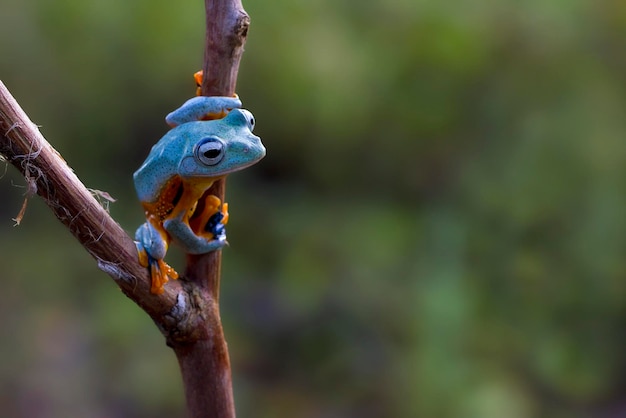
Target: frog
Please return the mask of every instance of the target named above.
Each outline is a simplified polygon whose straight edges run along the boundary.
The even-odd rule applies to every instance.
[[[151,280],[151,293],[160,294],[164,292],[164,285],[171,279],[177,279],[180,275],[163,260],[171,243],[178,243],[187,254],[204,254],[222,249],[227,244],[225,226],[229,219],[228,204],[208,191],[217,179],[255,164],[265,156],[266,150],[259,137],[253,134],[255,119],[251,112],[241,108],[242,104],[238,97],[198,96],[188,100],[180,107],[166,116],[166,122],[171,128],[152,148],[145,160],[133,176],[136,192],[145,212],[146,222],[139,226],[135,234],[139,263],[149,269]]]

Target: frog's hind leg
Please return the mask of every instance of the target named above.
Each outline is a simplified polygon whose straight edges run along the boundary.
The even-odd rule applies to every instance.
[[[199,96],[187,100],[183,105],[166,116],[166,122],[173,127],[189,122],[201,120],[221,119],[231,110],[235,108],[241,108],[242,104],[238,97],[214,96]]]
[[[138,251],[144,250],[151,259],[160,259],[164,258],[167,251],[167,244],[160,232],[149,222],[145,222],[136,230],[135,239],[137,242]],[[145,260],[145,256],[140,255],[140,262],[142,258]]]
[[[178,279],[178,273],[163,260],[166,253],[168,245],[159,231],[154,228],[148,221],[137,229],[135,236],[139,261],[141,265],[150,269],[151,279],[151,293],[156,294],[163,293],[163,285],[169,281],[169,278]]]

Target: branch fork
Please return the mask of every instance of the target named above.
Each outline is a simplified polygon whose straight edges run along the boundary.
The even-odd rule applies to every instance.
[[[133,240],[81,182],[58,152],[47,142],[37,127],[28,117],[0,80],[0,155],[18,169],[27,181],[27,198],[36,193],[43,199],[56,216],[95,259],[99,269],[111,276],[123,292],[149,315],[164,335],[168,346],[172,347],[178,359],[181,370],[190,417],[234,418],[235,414],[228,352],[219,314],[219,290],[221,250],[201,255],[188,255],[186,269],[182,280],[168,282],[162,294],[155,295],[150,292],[151,280],[148,270],[139,264],[136,246]],[[207,26],[201,94],[208,96],[232,96],[235,92],[236,79],[250,20],[239,0],[205,0]],[[218,180],[209,191],[223,201],[225,188],[224,180]],[[17,224],[21,221],[26,202],[15,220]]]

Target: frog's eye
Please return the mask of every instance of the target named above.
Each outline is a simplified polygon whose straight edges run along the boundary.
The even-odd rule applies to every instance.
[[[253,131],[255,125],[255,121],[254,117],[251,112],[248,111],[244,109],[240,109],[241,112],[244,116],[248,124],[250,131]]]
[[[219,139],[214,137],[204,139],[197,145],[195,153],[197,160],[201,163],[208,166],[213,166],[219,163],[223,159],[224,155],[224,151],[225,147],[223,142]]]

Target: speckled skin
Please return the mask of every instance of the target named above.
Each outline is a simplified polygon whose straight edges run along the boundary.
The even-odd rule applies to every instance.
[[[213,97],[198,96],[187,100],[181,107],[170,113],[166,117],[166,122],[171,126],[177,126],[189,122],[200,120],[209,115],[210,119],[218,119],[224,117],[230,109],[240,108],[242,104],[238,97],[234,97],[212,96]]]
[[[177,273],[162,260],[172,239],[179,243],[188,254],[200,254],[220,249],[227,243],[223,227],[227,214],[219,199],[205,194],[215,180],[235,171],[243,169],[259,161],[265,154],[265,150],[259,138],[252,133],[254,122],[252,114],[246,110],[233,108],[241,105],[238,99],[223,97],[197,97],[188,101],[166,118],[167,122],[175,127],[168,132],[153,147],[144,163],[134,174],[134,182],[138,196],[146,212],[147,221],[138,228],[135,235],[141,263],[151,269],[153,283],[152,293],[161,293],[163,284],[170,278],[177,278]],[[199,121],[207,115],[214,118],[226,114],[222,119]]]
[[[134,174],[134,180],[137,193],[141,202],[151,202],[157,199],[162,186],[174,175],[178,175],[185,179],[197,179],[203,181],[209,178],[217,178],[235,171],[243,169],[259,161],[265,154],[265,150],[259,138],[252,133],[248,124],[248,118],[252,116],[247,110],[234,109],[225,118],[217,120],[187,122],[172,129],[163,136],[153,147],[143,164]],[[209,137],[216,137],[222,140],[226,146],[223,160],[215,166],[206,166],[198,162],[194,154],[194,149],[200,140]]]

